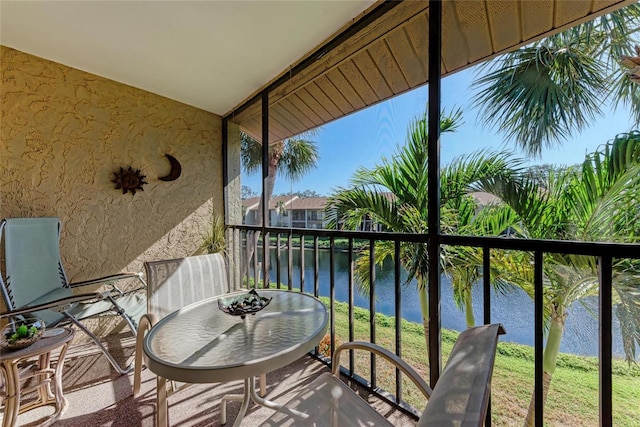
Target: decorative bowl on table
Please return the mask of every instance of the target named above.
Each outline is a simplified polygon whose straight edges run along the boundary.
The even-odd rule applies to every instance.
[[[18,350],[30,346],[40,339],[45,329],[45,325],[42,320],[35,318],[23,320],[17,320],[6,325],[3,329],[0,336],[0,347],[6,350]]]
[[[249,314],[253,315],[267,306],[271,302],[271,298],[267,298],[260,295],[253,289],[246,293],[232,298],[222,299],[218,299],[218,306],[221,311],[230,315],[239,316],[243,319]]]

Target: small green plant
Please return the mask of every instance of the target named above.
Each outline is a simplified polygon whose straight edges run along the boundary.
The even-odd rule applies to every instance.
[[[17,327],[14,333],[8,333],[6,336],[7,341],[10,343],[14,343],[20,339],[29,339],[38,334],[38,330],[36,326],[29,327],[23,324]]]
[[[226,229],[224,219],[221,215],[214,215],[211,229],[205,238],[203,245],[205,249],[206,253],[216,253],[220,252],[224,253],[226,250],[226,235],[225,237]]]

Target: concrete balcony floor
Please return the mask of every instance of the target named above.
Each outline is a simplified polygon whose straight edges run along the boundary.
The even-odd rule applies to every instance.
[[[133,397],[133,373],[126,375],[117,375],[94,345],[72,343],[66,357],[63,374],[63,391],[70,406],[55,426],[127,426],[154,426],[156,405],[156,377],[147,368],[142,371],[142,387],[139,396]],[[224,384],[194,384],[183,387],[169,396],[169,425],[174,426],[220,426],[220,399],[226,393],[243,393],[243,382],[237,381]],[[312,381],[321,373],[329,370],[326,366],[310,356],[306,356],[289,366],[267,374],[267,398],[282,404],[290,399],[300,388]],[[396,426],[415,425],[415,421],[402,412],[362,390],[355,390]],[[132,360],[135,344],[133,337],[112,337],[109,342],[120,360]],[[33,426],[40,425],[44,416],[53,413],[53,407],[40,407],[22,414],[18,418],[18,426]],[[257,426],[270,415],[272,410],[251,404],[241,426]],[[240,402],[229,402],[227,408],[227,426],[231,426],[235,420],[240,406]]]

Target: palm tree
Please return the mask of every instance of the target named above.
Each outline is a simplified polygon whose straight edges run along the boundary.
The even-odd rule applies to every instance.
[[[401,146],[391,159],[383,158],[380,164],[372,169],[360,167],[355,173],[349,188],[338,188],[327,202],[326,215],[329,220],[329,227],[357,229],[364,219],[369,218],[389,231],[413,234],[427,234],[428,181],[427,174],[428,148],[427,119],[425,114],[410,125],[406,146]],[[458,199],[464,198],[472,183],[488,177],[511,173],[504,155],[496,153],[479,153],[457,162],[455,167],[443,170],[442,177],[443,182],[441,200],[445,206],[450,202],[452,207]],[[408,272],[407,283],[416,278],[426,342],[428,349],[429,320],[427,290],[428,270],[428,256],[425,244],[405,242],[400,246],[400,262]],[[355,269],[356,283],[363,289],[367,289],[370,283],[368,251],[364,251],[356,262]],[[381,265],[386,259],[394,257],[394,243],[379,241],[375,243],[376,264]],[[462,115],[459,110],[441,118],[440,131],[444,133],[455,131]]]
[[[496,236],[503,235],[516,220],[517,216],[514,211],[504,204],[481,206],[469,195],[450,200],[442,208],[441,222],[444,234],[451,234],[477,236]],[[465,313],[466,327],[475,327],[472,292],[473,286],[477,284],[483,275],[482,267],[482,249],[475,247],[444,246],[441,253],[441,267],[444,274],[450,279],[453,290],[453,295],[456,305]],[[511,284],[503,280],[496,270],[491,273],[493,289],[501,293],[505,293],[513,288]],[[448,168],[456,169],[459,165],[455,163]]]
[[[640,241],[640,212],[637,207],[640,196],[640,131],[618,136],[602,150],[589,154],[581,167],[558,170],[550,169],[543,192],[536,179],[529,177],[498,185],[488,184],[483,188],[498,196],[517,213],[517,221],[513,224],[523,238],[562,239],[583,241],[634,242]],[[547,337],[543,358],[543,406],[555,368],[570,305],[598,294],[599,286],[597,262],[593,257],[547,253],[544,259],[544,297]],[[635,349],[640,343],[640,288],[637,284],[640,271],[636,262],[617,260],[614,264],[614,297],[615,311],[621,323],[624,347],[628,362],[635,360]],[[529,254],[494,251],[491,263],[501,279],[520,287],[534,299],[533,271]],[[532,397],[525,425],[532,426],[534,421],[535,403]]]
[[[285,178],[295,182],[316,166],[319,158],[319,153],[315,142],[309,139],[317,134],[317,130],[312,130],[286,140],[269,144],[268,173],[264,189],[267,202],[271,199],[277,175],[281,175]],[[262,170],[262,161],[263,157],[262,144],[241,131],[241,160],[243,167],[247,173],[255,173]],[[263,224],[263,198],[261,197],[258,207],[257,220],[258,224]],[[248,252],[246,269],[255,250],[255,244],[246,246]],[[257,243],[261,233],[256,231],[253,242]]]
[[[480,67],[480,76],[473,84],[480,89],[474,96],[474,104],[480,107],[485,124],[495,127],[531,155],[539,155],[544,147],[550,147],[587,127],[594,118],[602,115],[602,105],[610,101],[616,109],[621,105],[628,105],[636,122],[640,122],[640,91],[629,77],[625,65],[625,56],[634,54],[633,47],[639,34],[640,4],[632,4],[626,7],[513,51],[486,63]]]
[[[473,99],[485,117],[484,122],[497,128],[515,141],[518,146],[531,155],[540,155],[543,148],[558,144],[568,136],[587,127],[594,117],[602,114],[601,106],[610,101],[616,109],[622,105],[628,106],[635,121],[640,123],[640,91],[630,76],[633,45],[637,43],[640,4],[632,5],[499,57],[480,68],[484,74],[473,84],[480,89]],[[558,239],[622,241],[635,242],[638,235],[637,132],[620,136],[602,152],[591,154],[579,169],[550,170],[543,190],[538,182],[530,179],[499,188],[494,186],[495,193],[511,206],[518,215],[519,223],[513,224],[522,237]],[[569,306],[573,303],[598,293],[597,264],[593,258],[552,254],[544,254],[544,295],[548,337],[544,353],[544,400],[556,365],[556,360]],[[616,313],[620,321],[627,360],[635,360],[635,347],[640,341],[640,319],[637,280],[637,263],[616,261]],[[528,254],[493,251],[492,266],[503,279],[520,286],[533,297],[533,272]],[[534,402],[532,398],[525,425],[532,425],[534,418]]]

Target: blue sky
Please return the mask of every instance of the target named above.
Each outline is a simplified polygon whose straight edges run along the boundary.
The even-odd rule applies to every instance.
[[[413,119],[425,111],[427,98],[427,85],[323,126],[315,138],[320,154],[318,166],[298,182],[292,183],[278,176],[273,194],[295,191],[312,190],[327,197],[335,187],[347,186],[354,171],[361,166],[372,167],[384,156],[391,156],[398,145],[404,143],[408,126]],[[447,165],[456,158],[480,149],[509,149],[524,158],[524,154],[519,152],[500,134],[480,123],[477,110],[471,107],[471,93],[470,84],[476,76],[475,69],[469,69],[444,78],[442,82],[442,106],[445,111],[460,107],[463,114],[463,123],[456,132],[441,135],[441,166]],[[605,115],[596,119],[589,128],[553,149],[544,149],[540,159],[530,159],[530,164],[545,164],[569,165],[581,162],[585,155],[613,138],[616,134],[631,130],[633,122],[628,111],[620,108],[615,112],[605,107]],[[247,175],[243,173],[242,184],[248,186],[256,193],[261,192],[261,174]]]

